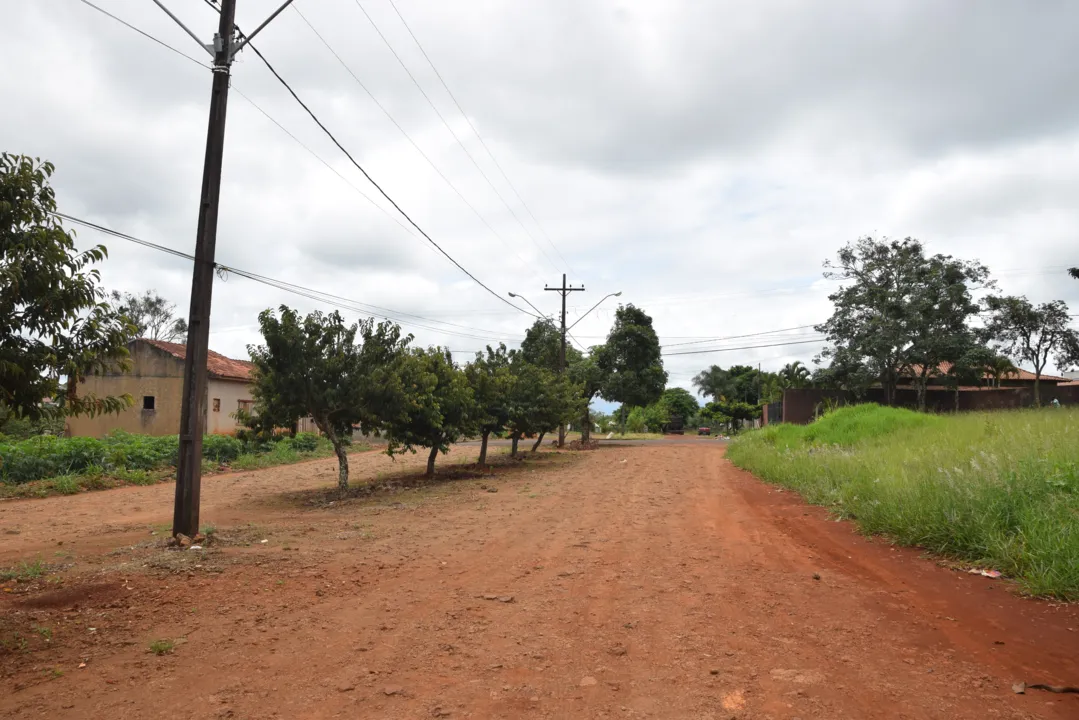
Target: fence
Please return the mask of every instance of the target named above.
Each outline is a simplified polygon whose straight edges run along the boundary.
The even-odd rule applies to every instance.
[[[1028,387],[968,390],[960,390],[957,398],[954,390],[930,387],[927,391],[926,408],[931,412],[976,411],[1018,409],[1034,406],[1033,389]],[[873,402],[884,404],[884,394],[882,388],[870,388],[864,396],[859,398],[848,392],[807,388],[785,390],[782,403],[782,423],[806,424],[831,404],[839,405],[860,402]],[[1055,399],[1062,405],[1079,405],[1079,385],[1056,386],[1047,384],[1040,388],[1041,403],[1046,406]],[[917,408],[917,394],[911,387],[897,388],[893,405],[901,407]]]

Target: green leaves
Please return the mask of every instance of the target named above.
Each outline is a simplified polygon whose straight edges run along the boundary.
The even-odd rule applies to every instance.
[[[49,180],[54,169],[50,163],[2,152],[0,156],[0,403],[15,414],[36,419],[43,413],[42,400],[60,395],[62,377],[67,379],[65,395],[57,400],[66,414],[117,412],[129,405],[129,398],[78,398],[78,384],[90,373],[126,363],[129,327],[124,319],[105,302],[98,271],[89,267],[107,258],[107,250],[100,245],[80,253],[75,249],[73,232],[65,231],[53,213],[57,207]]]
[[[652,319],[643,311],[630,304],[618,307],[614,324],[602,349],[597,352],[596,361],[604,376],[603,384],[600,394],[608,400],[634,406],[648,406],[661,396],[666,385],[667,374],[663,367],[658,338],[652,325]]]

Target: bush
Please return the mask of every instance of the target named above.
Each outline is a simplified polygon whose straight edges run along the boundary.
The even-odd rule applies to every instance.
[[[202,457],[220,463],[227,463],[239,457],[244,451],[243,443],[235,437],[224,435],[204,435],[202,450]]]
[[[318,449],[319,443],[319,437],[314,433],[305,432],[297,434],[294,438],[291,438],[291,447],[298,452],[313,452]]]

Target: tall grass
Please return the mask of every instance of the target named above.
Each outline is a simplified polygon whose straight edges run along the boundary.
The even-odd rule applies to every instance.
[[[945,556],[993,567],[1018,580],[1032,594],[1079,600],[1079,410],[1057,408],[948,416],[923,415],[900,409],[863,405],[838,410],[807,426],[776,425],[742,435],[731,443],[726,454],[737,465],[769,481],[795,489],[813,503],[830,506],[838,513],[855,519],[863,532],[885,534],[901,544],[922,547]]]

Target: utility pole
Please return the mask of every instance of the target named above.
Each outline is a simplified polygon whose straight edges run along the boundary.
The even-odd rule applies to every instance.
[[[288,0],[250,35],[238,44],[234,42],[236,0],[221,0],[219,26],[212,45],[203,45],[196,34],[185,26],[160,0],[153,1],[213,56],[213,78],[199,213],[184,365],[184,377],[179,438],[179,452],[172,533],[193,537],[198,533],[201,482],[202,442],[205,423],[205,404],[207,388],[207,363],[213,277],[216,268],[215,255],[230,69],[236,53],[286,7],[293,1]]]
[[[560,374],[564,374],[566,369],[566,335],[567,331],[566,320],[566,300],[567,296],[570,292],[581,291],[586,291],[583,286],[575,288],[566,284],[566,274],[563,274],[562,286],[554,288],[545,286],[545,291],[554,291],[560,293],[562,298],[561,319],[561,339],[559,363],[559,370]],[[558,448],[564,447],[565,439],[565,423],[559,425]]]

